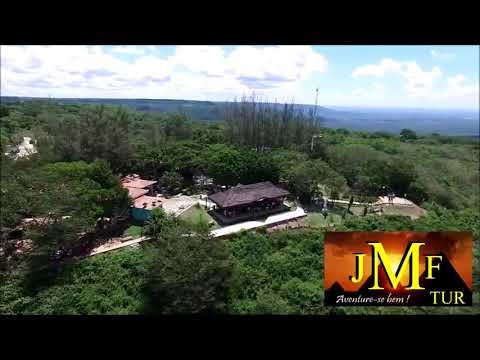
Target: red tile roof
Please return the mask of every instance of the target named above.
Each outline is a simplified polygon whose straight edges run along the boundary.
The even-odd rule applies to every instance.
[[[166,199],[165,198],[148,196],[144,195],[136,199],[134,203],[133,207],[138,208],[143,208],[149,210],[162,206],[162,202]],[[145,208],[144,206],[145,202],[147,204]]]
[[[129,179],[126,178],[122,179],[122,185],[125,187],[143,189],[157,183],[157,181],[153,181],[141,179],[140,178],[134,179]]]
[[[129,192],[129,196],[133,198],[134,199],[136,199],[148,193],[149,191],[145,189],[141,189],[130,187],[125,187],[128,191]]]

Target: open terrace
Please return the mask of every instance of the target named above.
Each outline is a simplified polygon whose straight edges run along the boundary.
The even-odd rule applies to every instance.
[[[229,225],[240,222],[250,220],[257,220],[265,218],[269,216],[283,212],[289,211],[291,208],[284,204],[278,204],[280,205],[269,207],[265,207],[261,206],[255,207],[249,207],[245,206],[234,209],[220,209],[210,210],[208,213],[216,220],[223,225]]]

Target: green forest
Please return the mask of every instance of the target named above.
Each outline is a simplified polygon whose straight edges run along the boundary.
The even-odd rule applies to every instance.
[[[0,104],[1,186],[0,249],[0,314],[170,314],[174,313],[245,314],[413,314],[480,313],[479,282],[480,179],[479,164],[480,147],[478,139],[449,137],[436,134],[420,135],[406,128],[398,135],[382,132],[353,132],[346,129],[326,129],[314,114],[295,111],[295,104],[286,104],[282,107],[257,102],[253,99],[242,99],[227,106],[220,122],[203,122],[190,118],[184,113],[145,112],[101,105],[58,104],[50,100]],[[333,231],[466,230],[474,233],[474,306],[467,308],[338,308],[324,307],[323,302],[323,242],[325,229],[320,226],[272,233],[263,231],[238,233],[227,240],[208,239],[208,223],[194,223],[168,216],[161,210],[156,211],[142,231],[152,239],[135,248],[131,247],[91,257],[57,261],[55,255],[59,251],[76,249],[95,240],[95,235],[110,230],[99,227],[99,219],[108,218],[119,222],[128,212],[131,200],[120,182],[120,176],[131,173],[158,181],[171,193],[193,194],[197,191],[194,176],[201,174],[212,178],[215,184],[227,186],[265,181],[282,184],[305,209],[313,208],[313,201],[324,194],[333,199],[372,200],[390,190],[426,209],[427,214],[415,220],[407,216],[341,213],[334,225]],[[31,240],[30,251],[20,254],[15,248],[14,230],[27,218],[43,219],[28,227],[23,237]],[[15,146],[28,136],[39,151],[27,157],[15,159]]]

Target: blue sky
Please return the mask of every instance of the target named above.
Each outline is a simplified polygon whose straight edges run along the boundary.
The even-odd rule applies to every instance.
[[[1,46],[1,93],[5,96],[143,98],[210,100],[228,101],[236,97],[254,94],[262,99],[281,102],[293,100],[297,103],[311,104],[315,103],[315,88],[319,89],[319,106],[414,107],[446,109],[479,109],[479,46],[473,46]]]

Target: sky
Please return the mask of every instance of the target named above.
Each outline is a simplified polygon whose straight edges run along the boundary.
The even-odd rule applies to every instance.
[[[66,98],[133,98],[229,101],[237,97],[254,95],[263,100],[313,105],[318,87],[318,104],[322,106],[348,106],[479,110],[479,46],[243,46],[1,46],[1,96],[16,96]]]

